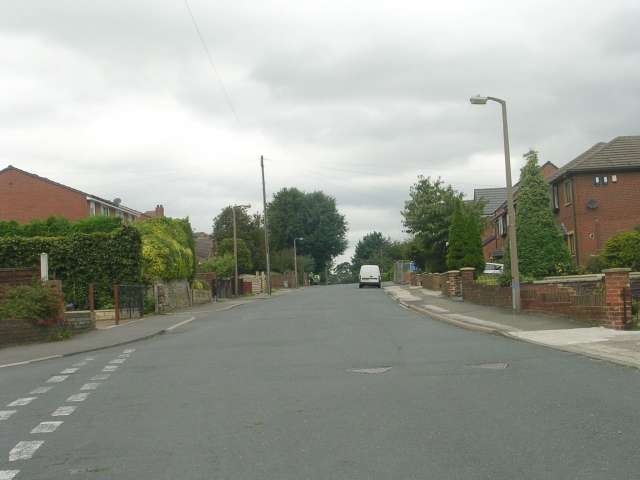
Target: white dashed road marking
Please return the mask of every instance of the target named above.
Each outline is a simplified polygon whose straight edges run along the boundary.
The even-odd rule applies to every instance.
[[[86,400],[86,399],[89,395],[89,393],[79,393],[71,396],[65,401],[70,402],[80,402]]]
[[[110,375],[111,374],[99,374],[95,376],[90,380],[95,380],[93,381],[99,380],[103,380],[107,379]]]
[[[56,430],[56,428],[62,424],[62,420],[57,422],[43,422],[41,423],[30,432],[33,433],[50,433]]]
[[[0,471],[0,480],[11,480],[21,471],[19,470],[2,470],[4,471]]]
[[[84,362],[80,362],[73,365],[73,367],[80,367],[85,365],[89,362],[86,361],[82,361]]]
[[[118,358],[111,361],[109,362],[112,364],[120,364],[122,363],[127,359],[123,358]]]
[[[10,407],[17,406],[22,406],[27,405],[31,402],[37,398],[38,397],[28,397],[26,398],[20,398],[11,403],[6,406]]]
[[[4,420],[8,419],[11,415],[17,412],[17,410],[12,410],[8,411],[0,411],[0,420]]]
[[[33,394],[40,394],[45,393],[52,389],[54,387],[39,387],[28,393]]]
[[[115,371],[118,367],[114,365],[112,366],[108,365],[110,366],[106,366],[101,370],[104,372],[111,372]]]
[[[121,354],[117,357],[120,358],[129,358],[130,356],[130,354]]]
[[[61,374],[72,374],[76,372],[79,368],[68,368],[61,372]]]
[[[53,414],[52,412],[52,416],[66,416],[71,414],[77,407],[75,406],[65,406],[63,407],[59,407]]]
[[[131,353],[135,351],[135,349],[127,349],[122,352],[124,353]]]
[[[68,375],[59,375],[55,376],[52,376],[48,381],[47,379],[47,383],[58,383],[64,381],[67,377],[68,379]]]
[[[45,441],[24,441],[18,443],[11,451],[9,455],[9,461],[13,461],[27,459],[31,458],[35,452]]]
[[[87,383],[80,388],[81,392],[83,390],[93,390],[97,388],[100,384],[101,383]]]

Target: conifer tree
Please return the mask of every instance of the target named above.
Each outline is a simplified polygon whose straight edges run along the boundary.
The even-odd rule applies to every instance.
[[[464,213],[462,207],[462,203],[459,198],[455,198],[453,215],[449,232],[449,241],[446,265],[449,270],[457,270],[464,266],[463,261],[467,252],[467,233],[468,225],[467,218]]]
[[[476,213],[473,208],[469,208],[466,215],[467,233],[467,239],[468,243],[466,249],[465,256],[462,263],[464,267],[474,267],[475,269],[476,276],[482,274],[486,265],[482,243],[482,234],[479,227]]]
[[[519,272],[521,277],[531,277],[538,278],[573,273],[576,268],[562,234],[556,223],[550,207],[549,187],[543,178],[536,151],[531,149],[523,156],[526,160],[526,164],[521,170],[521,174],[517,199],[516,220],[516,232],[518,252]],[[509,238],[505,252],[505,271],[510,273],[510,259]]]

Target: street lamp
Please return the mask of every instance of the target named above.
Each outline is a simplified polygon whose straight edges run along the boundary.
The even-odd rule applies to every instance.
[[[301,237],[297,238],[294,238],[294,265],[295,285],[296,289],[298,285],[297,268],[297,263],[296,244],[296,240],[298,240],[302,241],[304,239]]]
[[[234,205],[232,208],[233,216],[232,214],[233,222],[233,238],[234,254],[235,274],[234,278],[235,288],[235,295],[238,299],[238,268],[237,249],[236,226],[236,208],[249,208],[252,206],[250,205]]]
[[[515,211],[513,197],[513,192],[510,162],[510,154],[508,132],[507,120],[506,101],[493,97],[483,97],[479,95],[470,99],[471,104],[478,105],[485,105],[489,99],[501,104],[502,108],[504,147],[507,191],[507,210],[508,232],[510,240],[510,255],[512,282],[512,297],[513,309],[516,313],[520,313],[521,309],[521,298],[519,280],[519,273],[515,221]]]

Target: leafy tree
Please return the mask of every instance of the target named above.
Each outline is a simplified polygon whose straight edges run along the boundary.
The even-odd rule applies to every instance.
[[[405,202],[405,206],[402,213],[405,230],[411,237],[405,253],[426,271],[431,272],[444,272],[447,268],[447,243],[449,239],[449,230],[453,217],[456,199],[462,200],[463,194],[453,189],[450,185],[445,187],[440,178],[434,181],[429,177],[418,176],[419,181],[410,188],[411,199]],[[480,230],[483,223],[482,217],[483,201],[469,206],[473,211]]]
[[[392,270],[394,260],[399,259],[399,248],[390,237],[385,238],[382,233],[374,231],[375,232],[365,235],[356,245],[354,255],[351,260],[352,272],[357,275],[362,265],[371,264],[379,265],[382,271]]]
[[[330,274],[330,282],[333,284],[340,284],[355,283],[358,281],[357,276],[353,274],[352,265],[348,262],[344,262],[334,267],[332,276]]]
[[[261,215],[257,213],[252,216],[244,209],[240,208],[236,208],[236,237],[243,240],[251,253],[252,266],[248,270],[257,271],[266,269],[266,255],[264,243],[264,232],[263,219]],[[233,239],[233,207],[229,206],[224,208],[218,216],[214,218],[212,238],[215,244],[219,244],[225,239]]]
[[[622,232],[612,237],[605,243],[603,255],[608,266],[612,268],[630,268],[634,271],[640,271],[640,233],[636,231],[631,232]]]
[[[209,259],[202,261],[199,270],[203,273],[216,273],[217,278],[228,278],[233,276],[235,272],[235,263],[233,255],[226,254],[226,255],[218,257],[214,259]]]
[[[333,258],[343,253],[348,245],[346,237],[347,230],[347,223],[344,216],[337,211],[335,198],[326,195],[320,191],[309,193],[302,192],[295,188],[283,188],[274,195],[268,209],[271,247],[275,251],[287,249],[293,247],[293,239],[301,237],[305,239],[296,246],[300,255],[309,255],[314,259],[316,268],[320,271],[324,271],[326,265]]]
[[[549,205],[548,184],[544,181],[538,161],[537,151],[531,149],[523,156],[526,160],[526,164],[521,170],[519,193],[517,198],[516,221],[516,232],[520,275],[524,277],[532,277],[537,278],[562,274],[577,271],[560,229],[556,225],[554,217]],[[505,271],[510,273],[510,244],[507,236],[507,247],[505,251]]]
[[[236,244],[238,263],[238,267],[239,273],[253,273],[252,268],[253,264],[250,251],[243,239],[237,238]],[[216,253],[218,257],[230,256],[234,260],[234,255],[233,240],[227,238],[218,244],[218,247]],[[235,259],[234,261],[234,272],[235,270]]]

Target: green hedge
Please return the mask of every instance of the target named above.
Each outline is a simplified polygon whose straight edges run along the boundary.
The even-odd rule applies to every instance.
[[[162,217],[164,218],[153,218],[130,225],[141,233],[143,243],[142,252],[144,260],[143,268],[145,280],[149,282],[155,278],[162,278],[166,280],[183,279],[194,280],[196,272],[195,241],[189,219],[174,219]]]
[[[113,284],[142,284],[142,240],[139,232],[129,226],[125,226],[112,233],[75,234],[64,237],[12,237],[0,238],[0,268],[40,267],[40,254],[44,252],[49,255],[49,265],[50,279],[62,280],[66,303],[73,303],[80,307],[88,297],[88,284],[93,283],[97,309],[102,304],[113,304]]]

